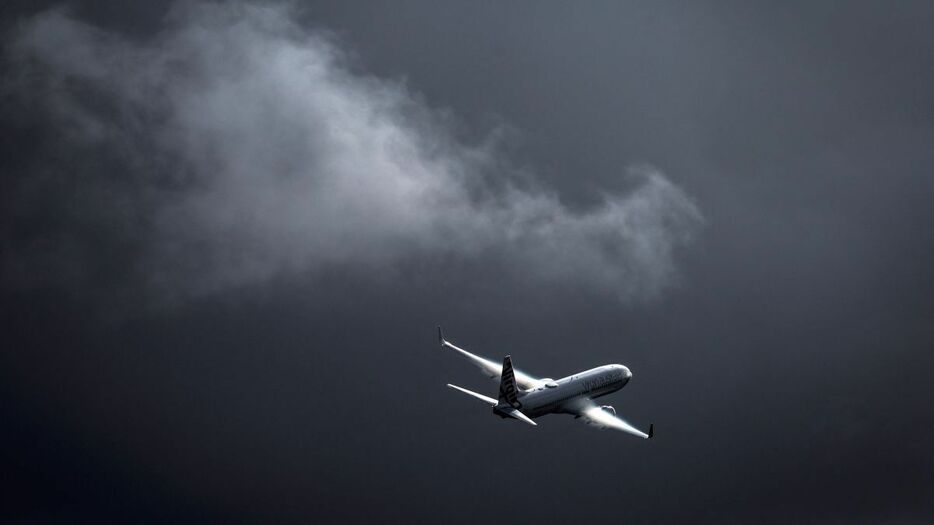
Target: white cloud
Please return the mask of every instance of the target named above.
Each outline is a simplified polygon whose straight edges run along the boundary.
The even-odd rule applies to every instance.
[[[335,265],[363,268],[404,263],[422,257],[437,255],[494,260],[512,270],[517,278],[575,283],[614,290],[624,299],[654,296],[675,276],[673,249],[689,240],[703,219],[690,198],[655,169],[634,169],[638,184],[629,194],[606,194],[599,206],[576,212],[563,205],[555,194],[540,186],[515,184],[495,148],[458,141],[438,112],[426,107],[401,84],[352,72],[340,50],[328,39],[295,25],[289,7],[237,3],[177,7],[163,31],[146,41],[132,41],[84,24],[58,10],[40,15],[21,28],[12,48],[25,73],[15,89],[53,114],[64,135],[59,148],[78,159],[107,153],[107,170],[116,165],[120,172],[76,182],[95,196],[94,203],[78,200],[81,213],[97,213],[109,207],[105,220],[132,224],[121,230],[141,246],[133,264],[158,289],[203,294],[234,286],[259,284],[274,276],[312,272]],[[78,177],[90,168],[63,169],[57,163],[51,178]]]

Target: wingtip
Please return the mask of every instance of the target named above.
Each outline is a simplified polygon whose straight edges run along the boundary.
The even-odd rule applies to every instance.
[[[654,424],[650,424],[650,427],[648,433],[648,438],[646,439],[651,439],[654,435]]]
[[[443,346],[446,341],[444,340],[442,329],[440,325],[437,325],[438,336],[438,340],[439,344]]]

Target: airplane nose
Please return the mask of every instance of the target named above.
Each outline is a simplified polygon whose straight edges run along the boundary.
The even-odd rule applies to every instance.
[[[626,379],[630,379],[632,376],[632,374],[629,368],[624,366],[622,369],[623,372]]]

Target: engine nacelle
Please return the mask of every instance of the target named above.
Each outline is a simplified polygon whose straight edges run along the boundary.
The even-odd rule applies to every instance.
[[[603,411],[607,412],[615,416],[616,415],[616,411],[614,407],[609,405],[605,405],[600,407]]]

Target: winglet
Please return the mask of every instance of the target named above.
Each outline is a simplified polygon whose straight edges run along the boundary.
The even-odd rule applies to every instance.
[[[649,430],[648,433],[648,439],[650,439],[653,437],[654,433],[654,424],[650,424]]]
[[[443,346],[446,341],[443,336],[443,334],[442,329],[440,325],[437,326],[438,332],[438,336],[439,344]]]

